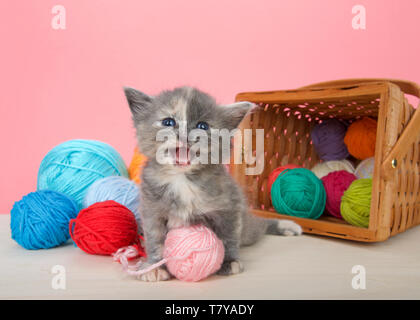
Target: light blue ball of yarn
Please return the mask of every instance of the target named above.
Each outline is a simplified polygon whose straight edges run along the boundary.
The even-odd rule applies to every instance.
[[[360,162],[355,171],[355,175],[356,175],[358,179],[364,179],[373,178],[374,167],[375,163],[374,157],[370,157],[372,158],[368,158]]]
[[[15,203],[11,211],[11,223],[10,223],[12,238],[20,245],[26,249],[32,250],[39,249],[46,249],[58,246],[64,243],[70,238],[69,229],[69,221],[77,216],[78,211],[77,204],[71,199],[65,195],[54,191],[45,190],[30,193]]]
[[[121,176],[128,177],[127,169],[122,158],[114,148],[107,144],[99,141],[91,140],[71,140],[60,144],[47,153],[41,163],[38,174],[37,189],[40,190],[46,189],[60,192],[75,200],[80,211],[82,207],[82,203],[88,188],[92,183],[99,179],[110,176]]]
[[[88,189],[83,204],[85,208],[95,203],[109,200],[113,200],[126,207],[134,214],[139,226],[140,219],[139,206],[139,187],[135,182],[120,176],[111,176],[95,181]]]

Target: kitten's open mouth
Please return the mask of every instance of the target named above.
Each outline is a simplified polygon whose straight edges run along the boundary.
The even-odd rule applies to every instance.
[[[189,166],[191,163],[189,157],[189,148],[187,147],[177,147],[176,150],[175,165],[178,166],[182,167]]]

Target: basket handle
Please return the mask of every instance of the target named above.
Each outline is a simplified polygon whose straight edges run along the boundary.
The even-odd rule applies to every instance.
[[[382,163],[382,174],[386,180],[391,180],[393,177],[394,171],[399,165],[403,159],[406,154],[407,146],[411,146],[418,138],[420,134],[419,132],[420,124],[420,104],[419,107],[416,109],[407,125],[404,129],[400,136],[391,150],[385,158]]]
[[[417,83],[410,81],[397,79],[375,78],[361,78],[359,79],[350,79],[336,80],[317,83],[302,87],[299,89],[322,88],[337,85],[337,86],[342,85],[354,85],[363,83],[376,82],[390,82],[399,86],[404,93],[412,95],[420,99],[420,87]]]

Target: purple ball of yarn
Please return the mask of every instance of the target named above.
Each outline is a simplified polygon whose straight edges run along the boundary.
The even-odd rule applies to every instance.
[[[328,119],[322,121],[322,123],[318,124],[312,129],[311,136],[313,145],[320,159],[326,161],[337,160],[341,160],[347,158],[349,154],[348,150],[344,142],[344,137],[346,133],[347,127],[344,123],[336,119]]]

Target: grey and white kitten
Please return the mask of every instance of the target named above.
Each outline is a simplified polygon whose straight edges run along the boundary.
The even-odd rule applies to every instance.
[[[234,181],[222,164],[210,164],[191,163],[190,159],[179,158],[180,151],[189,151],[195,141],[181,141],[178,134],[183,123],[188,133],[195,128],[207,131],[214,129],[235,129],[244,117],[253,107],[251,103],[243,102],[222,106],[217,105],[214,99],[207,94],[197,89],[189,87],[182,87],[169,91],[165,91],[153,97],[131,88],[125,88],[125,92],[132,114],[136,130],[139,150],[149,158],[142,172],[140,191],[141,217],[147,255],[147,264],[154,264],[162,259],[163,247],[168,229],[196,224],[203,224],[212,229],[226,247],[224,261],[218,274],[225,275],[235,274],[243,271],[243,266],[239,259],[239,246],[253,244],[265,233],[284,235],[300,235],[302,231],[300,226],[289,220],[271,220],[259,218],[249,213],[247,202],[242,190]],[[165,267],[160,267],[139,277],[144,281],[155,281],[168,280],[170,276]],[[159,147],[164,143],[175,160],[171,163],[160,164],[156,157]],[[159,130],[171,130],[178,138],[174,141],[157,141],[157,135]],[[214,146],[209,137],[207,150]]]

